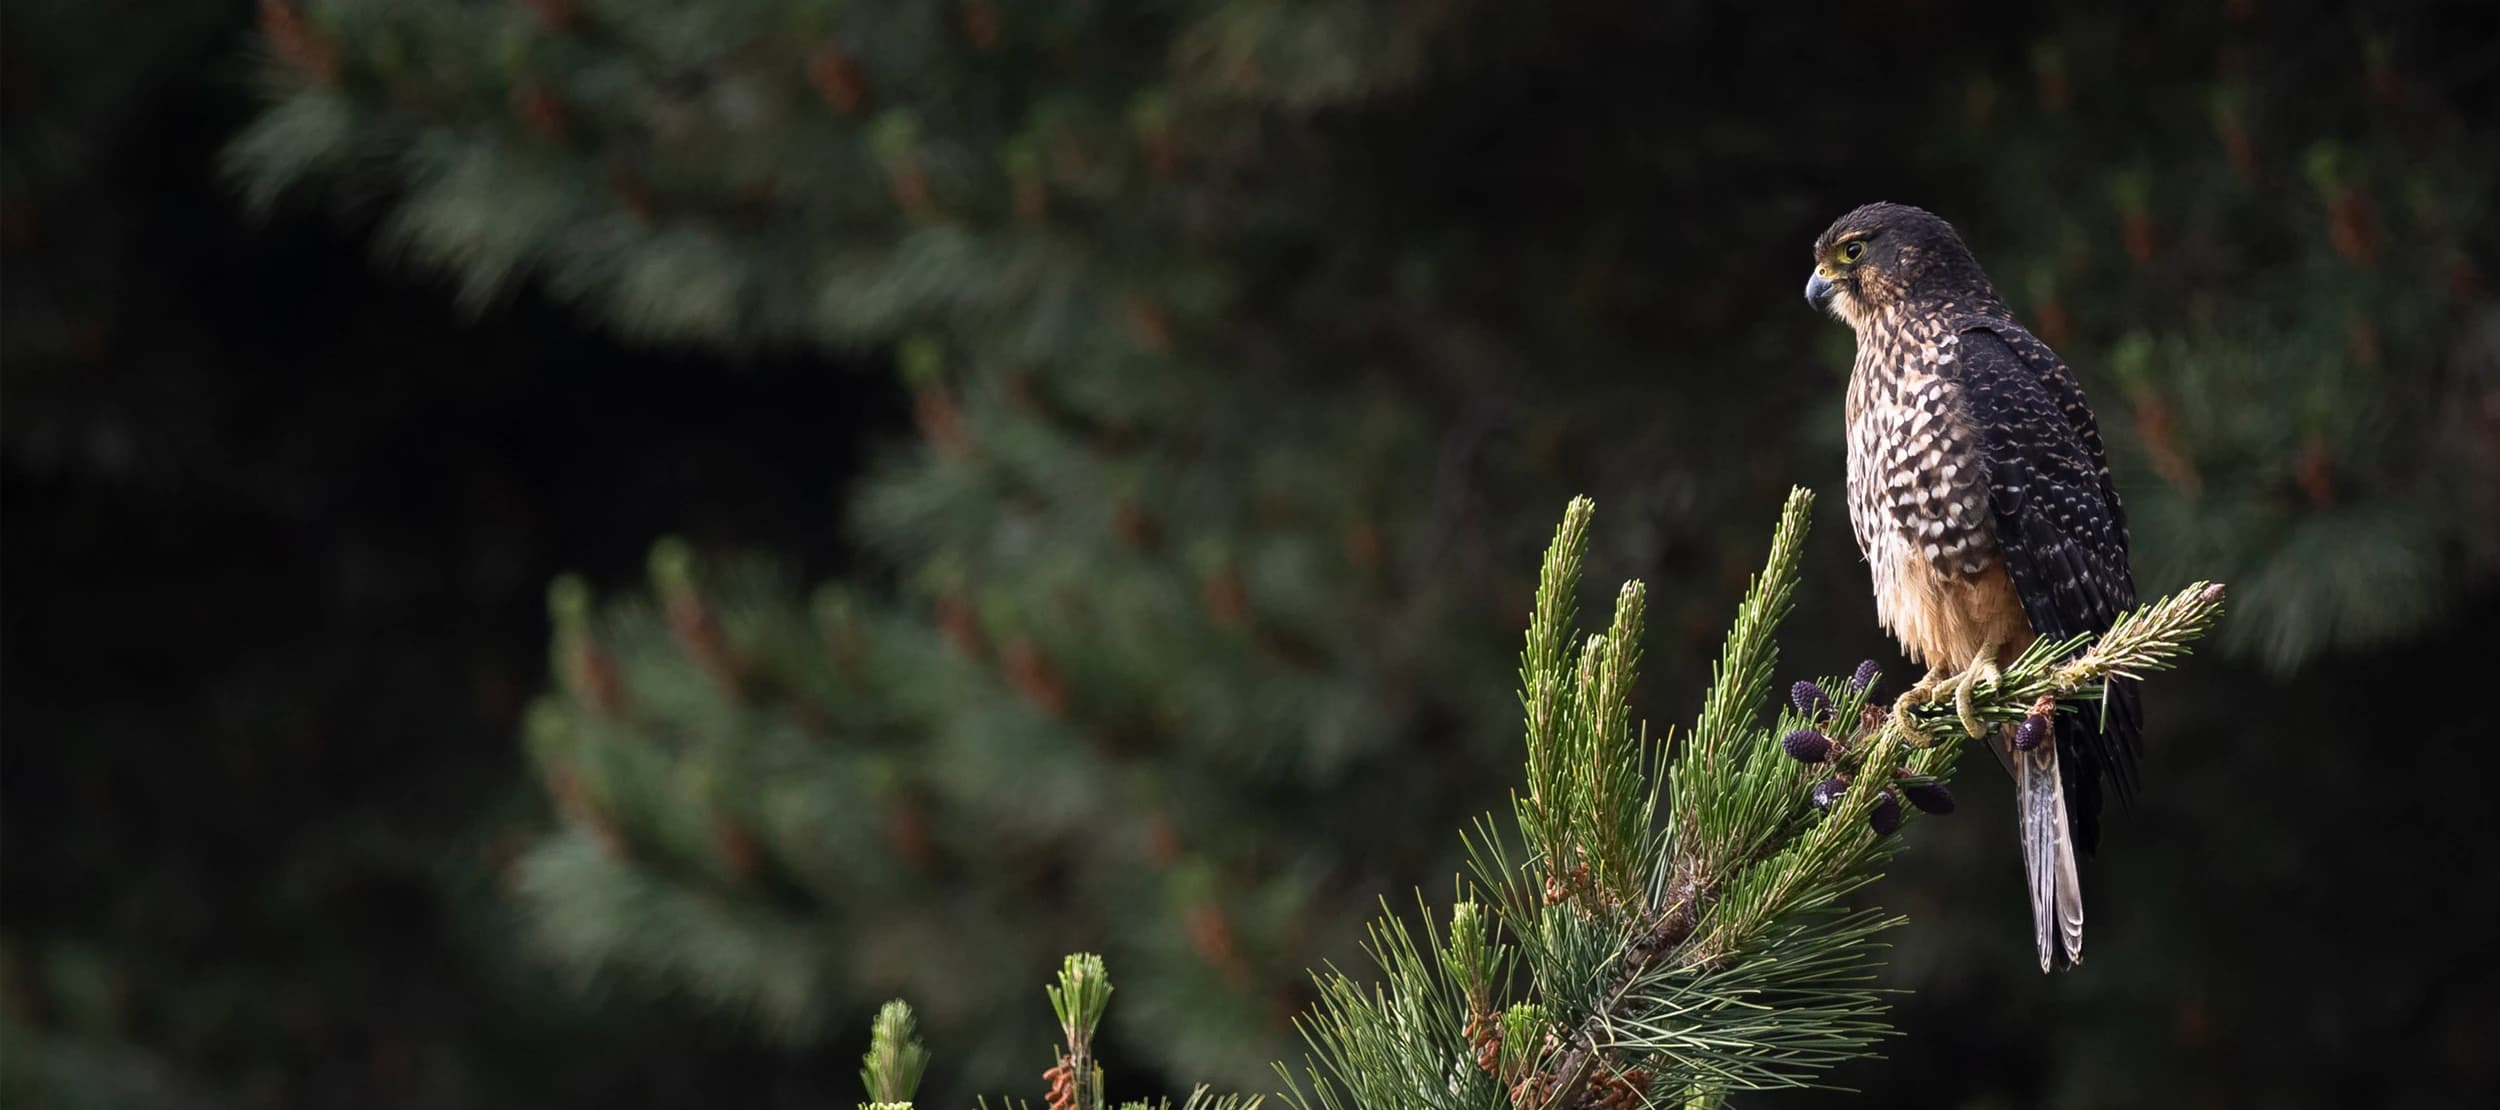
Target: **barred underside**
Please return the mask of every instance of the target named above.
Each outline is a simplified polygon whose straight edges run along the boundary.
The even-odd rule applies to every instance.
[[[2001,564],[1990,508],[1988,472],[1961,385],[1954,377],[1960,340],[1943,319],[1913,316],[1893,307],[1878,316],[1860,343],[1848,399],[1848,500],[1853,529],[1873,576],[1879,618],[1913,659],[1948,670],[1963,668],[1984,645],[2015,652],[2029,642],[2031,629]]]

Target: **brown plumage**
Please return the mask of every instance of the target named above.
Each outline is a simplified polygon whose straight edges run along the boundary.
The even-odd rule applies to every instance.
[[[1855,536],[1872,574],[1879,619],[1931,673],[1899,706],[1931,698],[1943,679],[1983,680],[2042,635],[2058,638],[2103,631],[2135,601],[2124,512],[2110,479],[2097,426],[2077,380],[2058,356],[2016,321],[1952,226],[1922,209],[1876,203],[1845,214],[1816,240],[1808,301],[1850,324],[1859,342],[1847,394],[1848,502]],[[2061,713],[2053,743],[2020,753],[1991,733],[1986,738],[2016,779],[2042,968],[2080,960],[2082,908],[2074,851],[2096,847],[2103,779],[2122,791],[2130,787],[2141,716],[2134,686],[2114,682],[2106,717]],[[1963,711],[1975,736],[1986,733]]]

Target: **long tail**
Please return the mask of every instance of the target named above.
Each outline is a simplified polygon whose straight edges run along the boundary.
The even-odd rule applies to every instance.
[[[2058,743],[2042,743],[2027,752],[2009,752],[2018,794],[2018,817],[2039,958],[2043,972],[2081,961],[2083,912],[2074,838],[2069,824],[2064,777],[2060,774]]]

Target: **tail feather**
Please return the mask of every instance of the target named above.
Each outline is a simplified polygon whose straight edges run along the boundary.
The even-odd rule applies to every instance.
[[[2018,794],[2018,818],[2035,928],[2035,938],[2042,971],[2081,962],[2083,910],[2074,839],[2069,826],[2064,777],[2059,770],[2059,743],[2044,743],[2028,752],[2011,752]]]

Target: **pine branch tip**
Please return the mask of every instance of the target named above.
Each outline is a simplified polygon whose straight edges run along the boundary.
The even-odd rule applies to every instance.
[[[885,1003],[872,1021],[870,1046],[862,1059],[861,1079],[874,1107],[909,1106],[928,1062],[928,1052],[916,1034],[916,1018],[908,1003],[898,999]]]

